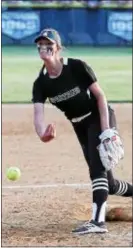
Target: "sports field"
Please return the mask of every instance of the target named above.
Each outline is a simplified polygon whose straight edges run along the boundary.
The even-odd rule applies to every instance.
[[[32,247],[58,246],[79,247],[97,247],[101,246],[132,247],[132,222],[107,222],[109,233],[102,235],[91,234],[83,236],[74,236],[71,232],[72,229],[83,221],[88,219],[90,215],[91,205],[91,186],[86,163],[83,157],[82,152],[70,124],[59,110],[46,106],[46,115],[47,123],[55,121],[57,132],[57,138],[48,144],[40,142],[34,131],[33,122],[33,113],[31,104],[3,104],[2,109],[2,217],[2,247],[23,247],[27,246]],[[72,56],[80,57],[87,61],[96,71],[101,84],[110,100],[131,100],[131,49],[125,49],[81,49],[69,48],[64,52]],[[21,48],[4,48],[2,52],[2,77],[3,81],[2,88],[2,98],[4,102],[27,102],[31,100],[31,90],[33,81],[37,74],[41,64],[37,56],[37,52],[32,48]],[[125,158],[121,162],[119,166],[114,172],[116,177],[123,180],[132,181],[132,104],[113,104],[117,117],[118,127],[124,143],[125,149]],[[113,196],[109,196],[108,207],[120,206],[125,208],[131,217],[131,199]],[[22,175],[20,180],[16,182],[7,181],[5,174],[6,168],[10,166],[17,166],[22,170]],[[112,85],[116,85],[115,89]]]
[[[95,71],[100,84],[105,91],[109,100],[132,100],[132,93],[131,89],[132,85],[132,50],[129,48],[124,49],[120,48],[105,48],[101,49],[97,48],[71,48],[67,47],[69,48],[65,48],[63,54],[67,56],[80,58],[86,61]],[[38,73],[42,65],[42,61],[40,60],[37,52],[36,47],[6,47],[2,49],[2,98],[3,102],[31,102],[31,91],[33,82],[38,75]]]

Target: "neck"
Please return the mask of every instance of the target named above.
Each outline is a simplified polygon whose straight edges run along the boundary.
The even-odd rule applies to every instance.
[[[51,76],[55,76],[61,73],[63,62],[61,58],[59,57],[54,59],[53,59],[49,61],[50,60],[46,61],[45,62],[45,66],[47,70],[49,75]]]

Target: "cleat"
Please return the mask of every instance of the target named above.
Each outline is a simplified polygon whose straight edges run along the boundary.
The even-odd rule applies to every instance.
[[[104,222],[101,222],[99,223],[95,221],[91,220],[92,221],[85,222],[84,224],[77,228],[73,230],[72,229],[72,233],[81,235],[85,234],[94,233],[106,233],[108,232],[107,227],[106,227]]]

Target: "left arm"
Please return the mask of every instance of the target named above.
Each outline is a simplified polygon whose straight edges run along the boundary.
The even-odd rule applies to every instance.
[[[109,121],[109,116],[107,100],[103,91],[99,85],[97,81],[97,79],[92,69],[84,62],[80,62],[80,71],[81,71],[85,89],[87,89],[87,88],[92,92],[96,99],[99,113],[100,114],[101,132],[99,138],[101,142],[98,148],[100,157],[104,167],[108,170],[112,169],[113,167],[117,165],[119,160],[123,158],[124,154],[124,151],[122,143],[117,131],[110,128]]]
[[[94,82],[94,83],[90,85],[89,89],[93,94],[96,98],[97,100],[98,108],[100,115],[101,129],[102,133],[103,131],[110,128],[109,123],[109,116],[107,102],[106,97],[103,91],[97,82]]]
[[[96,97],[99,111],[100,115],[101,129],[102,132],[100,136],[99,137],[101,141],[101,142],[98,148],[99,150],[99,154],[103,165],[107,171],[113,168],[118,164],[119,160],[123,158],[124,156],[124,151],[122,143],[117,131],[110,128],[109,121],[109,114],[108,110],[107,101],[104,93],[100,87],[97,82],[94,82],[89,88],[89,89],[93,94]]]
[[[101,129],[102,132],[100,136],[99,137],[101,141],[100,145],[98,146],[99,154],[100,157],[103,165],[107,171],[113,168],[118,164],[119,160],[123,158],[124,156],[124,149],[121,140],[117,131],[110,128],[109,121],[109,114],[108,110],[107,101],[104,93],[100,87],[97,82],[94,82],[89,88],[90,90],[96,98],[100,115]]]
[[[101,131],[103,132],[104,131],[110,128],[109,125],[109,119],[108,106],[107,101],[105,95],[103,91],[99,85],[97,81],[96,75],[95,74],[91,67],[88,65],[83,61],[78,60],[79,65],[78,70],[81,73],[82,77],[82,82],[84,85],[85,89],[89,88],[89,89],[93,94],[95,97],[97,101],[98,106],[98,110],[100,114]]]

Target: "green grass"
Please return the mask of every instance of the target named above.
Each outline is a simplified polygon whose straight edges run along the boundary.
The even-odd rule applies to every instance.
[[[108,100],[119,101],[132,101],[132,50],[129,48],[86,48],[88,47],[71,48],[71,47],[64,50],[64,55],[67,56],[80,58],[86,61],[93,68],[96,73],[99,83],[104,90],[107,96]],[[42,62],[39,58],[35,47],[25,47],[3,47],[2,50],[2,102],[30,102],[32,95],[31,95],[33,83],[38,74],[40,67],[41,69]]]
[[[79,1],[80,2],[75,1],[71,1],[71,3],[63,3],[61,2],[57,3],[56,1],[52,1],[47,3],[47,2],[39,2],[34,0],[34,1],[31,2],[27,1],[23,1],[18,5],[17,6],[18,9],[23,7],[24,8],[37,8],[35,7],[42,8],[63,8],[69,8],[67,7],[74,8],[87,8],[85,7],[95,8],[90,6],[86,3],[86,4]],[[119,8],[119,4],[118,6],[117,1],[116,2],[108,3],[105,0],[105,4],[103,1],[103,4],[97,7],[100,8]],[[2,3],[2,7],[14,8],[15,7],[16,9],[16,3],[8,2],[3,1]],[[122,9],[129,8],[131,9],[132,7],[132,3],[127,3],[129,4],[123,5],[121,7]]]

